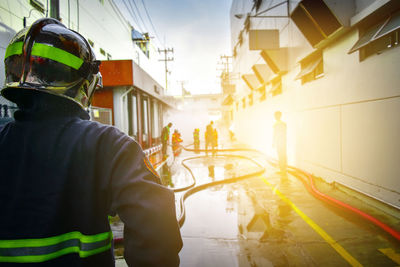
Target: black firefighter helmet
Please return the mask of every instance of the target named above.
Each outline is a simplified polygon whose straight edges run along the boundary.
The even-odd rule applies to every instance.
[[[62,97],[70,100],[77,104],[84,109],[89,106],[96,86],[101,86],[101,75],[99,71],[100,61],[97,61],[91,48],[85,38],[78,33],[65,27],[62,23],[57,20],[50,18],[43,18],[36,21],[29,27],[25,28],[16,34],[6,49],[5,60],[5,72],[6,76],[5,85],[0,93],[7,99],[18,104],[27,92],[38,91]]]

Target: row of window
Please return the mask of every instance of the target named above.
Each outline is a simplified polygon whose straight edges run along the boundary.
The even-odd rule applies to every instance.
[[[374,54],[379,54],[386,50],[390,49],[399,45],[400,23],[400,11],[397,11],[392,14],[386,18],[382,20],[377,23],[373,23],[367,26],[361,27],[359,29],[360,35],[359,39],[351,49],[350,48],[349,54],[354,52],[358,50],[359,52],[360,61],[362,61],[368,57]]]
[[[143,149],[145,149],[160,143],[162,119],[160,115],[162,112],[162,106],[159,101],[147,95],[133,91],[128,94],[123,100],[124,111],[125,110],[129,111],[123,113],[123,122],[125,130],[127,131],[129,135],[142,144]]]
[[[112,59],[112,55],[106,52],[103,48],[99,48],[100,53],[108,59],[106,60],[110,60]],[[89,39],[88,38],[88,42],[93,49],[95,48],[95,45],[93,41]]]

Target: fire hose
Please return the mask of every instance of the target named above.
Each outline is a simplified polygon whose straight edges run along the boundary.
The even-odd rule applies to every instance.
[[[316,198],[336,207],[338,207],[351,212],[374,224],[389,234],[396,239],[400,241],[400,232],[394,229],[373,216],[350,205],[325,194],[319,191],[315,185],[313,175],[301,169],[289,165],[288,169],[291,174],[302,181],[308,191]],[[191,185],[193,188],[188,190],[181,198],[180,204],[183,209],[183,213],[179,218],[179,223],[181,227],[185,219],[184,200],[189,196],[194,193],[216,184],[230,183],[262,174],[265,170],[261,165],[252,159],[241,155],[240,157],[251,161],[261,168],[264,169],[246,175],[201,185],[197,187],[193,187],[195,184]],[[276,160],[271,159],[261,152],[255,149],[242,148],[234,149],[220,149],[215,152],[254,152],[259,154],[266,158],[268,163],[273,166],[277,166]],[[191,149],[186,147],[182,147],[187,151],[196,152],[207,152],[207,150],[201,149]],[[181,162],[182,164],[191,174],[194,179],[194,176],[190,169],[182,162],[186,161],[194,158],[189,158]],[[226,155],[230,157],[239,157],[236,155]]]
[[[191,184],[181,188],[176,188],[172,190],[175,192],[181,192],[185,191],[181,197],[179,203],[181,212],[178,218],[178,222],[181,228],[185,222],[186,212],[184,202],[190,195],[213,186],[221,184],[225,184],[237,182],[246,179],[263,174],[265,172],[265,168],[256,161],[248,157],[242,155],[220,154],[215,157],[231,157],[245,159],[256,165],[258,169],[255,171],[244,175],[211,182],[199,185],[196,186],[196,179],[193,172],[185,162],[191,160],[203,158],[207,158],[207,156],[197,156],[184,159],[181,163],[190,174],[193,180]],[[374,224],[396,239],[400,241],[400,232],[392,228],[378,219],[365,212],[350,205],[325,194],[319,191],[315,185],[314,178],[312,174],[290,165],[288,167],[288,171],[297,178],[302,181],[308,191],[316,198],[336,207],[338,207],[351,212]],[[271,159],[261,152],[255,149],[243,148],[235,148],[231,149],[219,149],[214,151],[219,152],[253,152],[263,156],[270,165],[275,166],[277,165],[276,160]],[[208,150],[202,149],[192,149],[187,147],[181,146],[184,150],[192,152],[208,152]],[[117,243],[122,242],[122,238],[117,238],[113,240]]]

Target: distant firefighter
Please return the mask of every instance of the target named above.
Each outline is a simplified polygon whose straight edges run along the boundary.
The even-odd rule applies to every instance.
[[[286,137],[287,133],[287,128],[286,123],[284,123],[281,119],[282,114],[280,111],[276,111],[274,115],[276,120],[276,121],[273,127],[274,127],[273,136],[273,147],[276,148],[278,157],[280,172],[280,173],[282,177],[286,177],[287,175],[286,171],[287,165],[287,155],[286,153],[287,141]]]
[[[216,153],[216,151],[218,147],[218,132],[216,128],[213,129],[212,144],[212,154],[215,155]]]
[[[211,121],[210,124],[207,125],[205,133],[205,145],[206,155],[208,155],[208,146],[211,146],[212,148],[213,140],[214,130],[213,125],[213,121]]]
[[[167,146],[169,143],[170,129],[172,125],[171,121],[169,124],[162,129],[161,138],[162,146],[162,150],[163,156],[165,159],[167,151]]]
[[[178,156],[181,152],[182,149],[180,144],[181,144],[183,140],[181,139],[181,135],[177,129],[175,129],[173,134],[172,135],[172,148],[174,155],[174,156]]]
[[[198,153],[198,151],[200,147],[200,132],[199,128],[195,128],[197,129],[194,129],[193,135],[194,143],[194,148],[197,152],[195,153]]]

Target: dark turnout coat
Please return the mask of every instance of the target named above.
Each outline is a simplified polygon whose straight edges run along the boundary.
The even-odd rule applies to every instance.
[[[125,225],[124,234],[125,258],[129,266],[179,266],[178,253],[182,246],[181,238],[176,218],[174,196],[173,192],[161,185],[160,179],[145,157],[143,151],[135,141],[115,128],[87,120],[88,116],[83,110],[75,109],[55,112],[51,110],[19,111],[15,114],[16,121],[7,124],[0,128],[0,201],[1,209],[0,232],[0,266],[13,266],[26,261],[27,265],[54,266],[114,266],[109,222],[107,216],[118,214]]]

